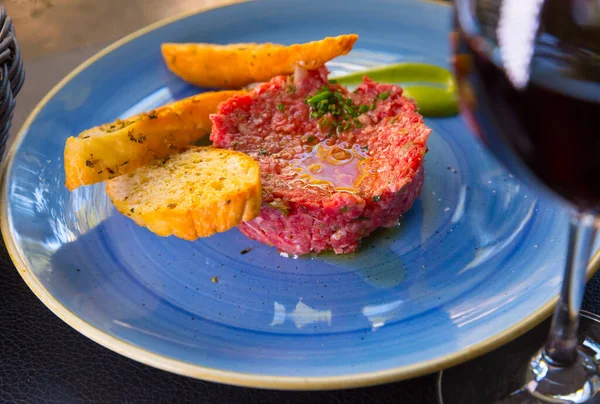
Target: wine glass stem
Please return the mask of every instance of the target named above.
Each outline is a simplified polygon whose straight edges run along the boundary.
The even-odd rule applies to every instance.
[[[579,323],[579,316],[585,288],[587,269],[591,254],[596,231],[595,220],[593,215],[581,213],[572,215],[570,223],[567,262],[560,297],[554,313],[549,334],[545,346],[545,353],[548,360],[556,366],[565,367],[572,365],[578,358],[578,341],[577,334]]]

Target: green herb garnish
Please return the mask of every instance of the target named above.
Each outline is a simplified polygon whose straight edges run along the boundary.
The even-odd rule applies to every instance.
[[[309,118],[321,118],[328,114],[331,119],[324,119],[318,123],[321,129],[326,129],[327,126],[337,129],[338,132],[347,131],[359,126],[360,122],[356,119],[360,113],[368,111],[369,105],[355,105],[352,100],[339,91],[332,90],[324,85],[317,93],[306,98],[305,103],[310,106]]]
[[[315,107],[320,101],[328,99],[333,93],[327,90],[319,92],[315,95],[309,98],[307,98],[307,103],[312,106],[310,107]]]
[[[283,103],[280,103],[277,105],[277,109],[282,112],[284,109],[285,108]]]

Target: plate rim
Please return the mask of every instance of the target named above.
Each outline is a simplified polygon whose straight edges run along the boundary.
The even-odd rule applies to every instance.
[[[119,354],[144,364],[170,372],[198,379],[246,387],[291,390],[328,390],[371,386],[403,380],[429,374],[467,361],[490,351],[518,337],[536,326],[550,315],[558,300],[558,295],[520,322],[485,340],[456,352],[416,364],[378,371],[341,376],[307,377],[263,375],[222,370],[203,366],[193,365],[157,354],[112,336],[95,327],[76,315],[59,302],[40,282],[21,255],[20,250],[10,230],[8,214],[7,180],[15,155],[33,122],[44,107],[57,93],[80,73],[95,62],[123,45],[159,28],[186,18],[212,10],[251,2],[255,0],[226,0],[220,3],[181,13],[148,25],[116,41],[87,59],[69,73],[43,97],[29,115],[15,137],[0,167],[0,230],[10,257],[20,275],[31,290],[45,306],[64,322],[91,340]],[[600,250],[592,258],[587,270],[588,281],[600,267]],[[444,6],[450,7],[449,3],[438,0],[420,0]]]

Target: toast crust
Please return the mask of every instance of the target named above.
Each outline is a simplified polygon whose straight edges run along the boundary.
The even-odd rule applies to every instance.
[[[192,240],[228,230],[242,222],[250,220],[260,215],[262,192],[258,163],[250,157],[242,153],[230,150],[207,147],[193,147],[181,153],[175,153],[163,159],[156,159],[146,166],[141,167],[133,172],[107,181],[105,190],[118,211],[160,236],[174,235],[183,239]]]

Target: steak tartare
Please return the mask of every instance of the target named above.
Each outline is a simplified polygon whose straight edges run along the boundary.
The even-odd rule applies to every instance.
[[[299,68],[292,76],[279,76],[255,88],[248,94],[236,96],[221,104],[216,114],[211,115],[213,126],[211,137],[214,146],[242,151],[256,159],[260,167],[263,190],[263,203],[259,217],[239,225],[241,232],[250,238],[275,247],[286,253],[301,254],[331,250],[338,254],[353,252],[358,246],[361,239],[380,227],[390,227],[396,225],[401,214],[409,210],[423,187],[423,162],[429,132],[413,101],[402,96],[402,89],[397,85],[375,83],[366,77],[353,93],[338,84],[330,84],[327,79],[328,71],[324,67],[310,72]]]

